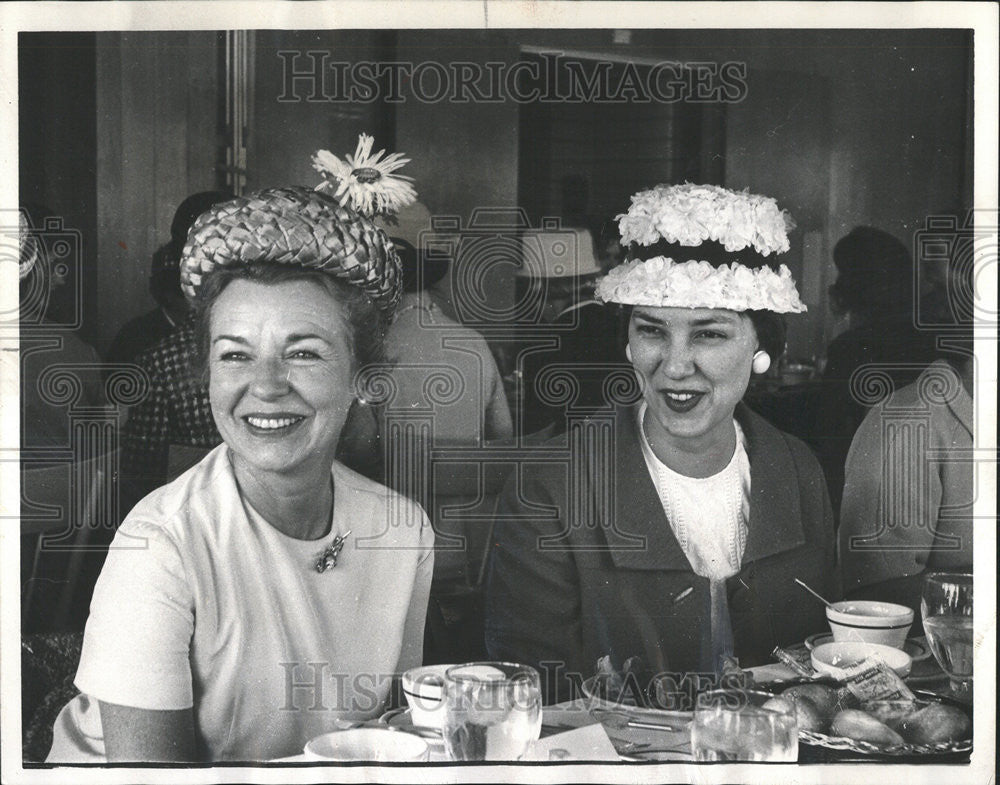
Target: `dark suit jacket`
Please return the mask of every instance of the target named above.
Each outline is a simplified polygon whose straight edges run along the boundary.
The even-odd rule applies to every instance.
[[[671,529],[641,453],[633,407],[617,409],[608,421],[588,420],[582,428],[570,429],[568,441],[550,443],[553,449],[572,444],[583,457],[575,467],[567,457],[543,463],[523,462],[501,495],[489,574],[486,614],[486,645],[491,658],[532,664],[555,663],[586,678],[594,673],[597,658],[609,654],[617,668],[629,656],[640,655],[651,672],[697,672],[709,641],[709,580],[695,575]],[[795,643],[827,628],[823,606],[792,582],[797,576],[822,593],[837,596],[833,518],[822,472],[810,449],[741,405],[735,411],[746,437],[751,470],[751,496],[747,543],[740,572],[727,581],[736,655],[744,667],[769,662],[773,647]],[[571,697],[569,682],[550,665],[542,667],[549,702]]]

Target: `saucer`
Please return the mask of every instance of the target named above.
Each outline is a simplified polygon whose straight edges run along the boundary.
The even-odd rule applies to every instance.
[[[904,642],[903,651],[910,656],[911,660],[915,663],[925,660],[931,656],[931,652],[928,646],[923,641],[913,638],[909,638]],[[829,632],[818,633],[808,637],[804,643],[807,649],[811,651],[819,646],[833,641],[833,635]]]
[[[394,709],[386,712],[379,719],[379,723],[395,730],[417,736],[424,739],[431,748],[438,747],[443,748],[444,742],[440,729],[414,726],[410,709],[407,707]]]

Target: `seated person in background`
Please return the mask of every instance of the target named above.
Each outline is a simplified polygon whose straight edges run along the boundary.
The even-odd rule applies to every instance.
[[[833,310],[850,315],[850,327],[828,345],[816,410],[817,422],[813,425],[814,441],[826,476],[834,511],[838,511],[843,485],[843,468],[852,437],[869,409],[851,390],[850,379],[855,371],[865,365],[880,365],[898,388],[915,380],[921,369],[935,359],[934,336],[916,328],[913,261],[905,245],[887,232],[869,226],[858,226],[836,243],[832,254],[839,274],[829,293]]]
[[[787,268],[772,257],[788,250],[787,217],[772,199],[715,186],[660,186],[636,195],[619,228],[632,258],[597,283],[596,298],[625,306],[628,323],[627,355],[640,382],[642,401],[615,409],[613,442],[561,460],[526,464],[508,482],[499,504],[487,586],[486,643],[491,658],[532,664],[542,670],[548,702],[572,697],[570,673],[592,676],[598,658],[608,655],[616,668],[635,655],[654,672],[720,673],[727,656],[735,655],[744,667],[769,662],[774,646],[795,643],[826,627],[823,606],[810,600],[794,582],[797,577],[832,598],[838,597],[833,518],[820,466],[804,443],[777,430],[740,403],[752,373],[764,373],[785,349],[784,314],[805,311]],[[752,225],[732,224],[733,216],[754,215]]]
[[[198,368],[197,316],[191,312],[170,334],[135,359],[136,363],[149,377],[149,389],[143,400],[131,407],[121,435],[123,494],[124,510],[165,483],[170,475],[169,456],[171,445],[209,449],[218,445],[222,440],[212,416],[207,385]]]
[[[458,442],[476,445],[486,441],[510,438],[513,434],[512,417],[496,362],[486,342],[479,333],[452,320],[426,295],[426,291],[448,272],[449,260],[441,255],[418,252],[408,241],[393,237],[393,241],[402,264],[404,293],[386,337],[386,353],[395,390],[391,400],[387,402],[386,413],[427,411],[433,418],[433,437],[435,441]]]
[[[929,365],[915,382],[897,390],[870,411],[856,433],[847,457],[839,536],[839,553],[844,589],[848,597],[894,601],[919,610],[922,579],[928,571],[971,572],[975,486],[973,385],[972,294],[971,264],[951,264],[945,274],[952,280],[931,293],[927,306],[935,325],[954,325],[954,329],[940,330],[941,358]]]
[[[3,345],[0,373],[0,408],[9,403],[11,415],[17,410],[14,402],[20,400],[20,453],[22,473],[61,464],[68,477],[67,455],[76,463],[95,458],[108,447],[102,429],[90,427],[88,411],[99,418],[108,404],[102,380],[102,367],[96,350],[81,339],[54,305],[53,294],[68,285],[62,270],[69,267],[50,254],[45,235],[46,219],[56,214],[42,206],[23,207],[18,211],[19,273],[18,287],[20,325],[19,344]],[[22,631],[47,632],[78,619],[75,611],[85,609],[85,603],[71,603],[68,613],[59,612],[63,603],[70,601],[65,591],[74,561],[83,570],[73,583],[79,596],[92,584],[92,555],[46,547],[47,535],[41,534],[37,524],[27,524],[20,536],[22,597],[31,613],[22,616]],[[69,496],[36,495],[37,484],[22,474],[22,498],[40,504],[68,505]],[[109,541],[109,531],[98,525],[85,532],[90,549]],[[82,419],[74,428],[70,413],[73,409]],[[81,516],[89,514],[82,504],[78,509]],[[21,514],[30,515],[24,503]]]
[[[57,290],[66,285],[66,279],[60,272],[60,266],[52,264],[44,238],[44,221],[55,214],[51,209],[32,205],[19,210],[20,253],[19,268],[19,296],[21,331],[18,357],[20,364],[21,439],[22,449],[70,446],[70,423],[67,404],[57,403],[40,385],[47,370],[57,365],[69,364],[77,367],[72,373],[79,387],[79,394],[71,405],[82,408],[107,406],[101,375],[100,358],[94,348],[79,337],[76,330],[50,321],[50,312]]]
[[[576,414],[589,414],[602,407],[611,406],[604,386],[609,373],[628,367],[624,352],[627,330],[619,312],[594,299],[594,289],[598,276],[615,261],[615,249],[605,242],[600,253],[588,229],[572,228],[554,232],[529,232],[524,241],[524,264],[518,272],[519,286],[535,288],[544,299],[543,320],[554,327],[550,335],[559,342],[553,349],[531,350],[523,356],[521,365],[524,388],[521,426],[524,433],[533,433],[552,425],[552,433],[565,432],[567,407],[571,406]],[[548,253],[550,246],[564,242],[566,232],[574,233],[576,252],[575,262],[567,263],[565,254]],[[579,391],[570,402],[562,403],[560,394],[565,373],[572,377]]]
[[[188,232],[197,217],[215,204],[232,198],[232,194],[214,191],[195,193],[187,198],[177,207],[171,226],[171,239],[153,254],[149,284],[149,291],[157,305],[155,309],[130,320],[118,331],[108,351],[106,359],[110,363],[132,363],[141,354],[167,336],[188,314],[189,308],[180,286],[179,263]]]
[[[391,219],[376,219],[376,223],[393,241],[402,240],[417,249],[418,259],[423,255],[429,238],[441,240],[441,233],[434,228],[433,217],[428,207],[419,200],[400,209],[399,213]],[[434,280],[434,283],[418,285],[421,300],[425,302],[429,300],[450,319],[460,322],[453,299],[453,293],[451,287],[451,277],[446,274],[449,259],[434,259],[433,271],[426,280]],[[440,263],[445,265],[445,271],[440,271]]]
[[[378,717],[384,710],[393,676],[421,663],[425,615],[434,559],[432,530],[421,508],[336,462],[337,443],[355,392],[355,375],[362,366],[382,360],[382,338],[401,289],[398,262],[390,240],[346,199],[343,206],[327,193],[302,186],[264,190],[217,206],[195,222],[181,264],[185,292],[197,308],[212,408],[224,441],[188,473],[142,500],[119,528],[93,598],[76,683],[83,693],[66,705],[56,722],[49,761],[248,761],[298,755],[309,738],[338,729],[337,719],[357,721]]]
[[[598,263],[603,273],[606,273],[624,261],[626,256],[626,249],[622,246],[616,218],[609,217],[601,221],[593,223],[592,230]]]

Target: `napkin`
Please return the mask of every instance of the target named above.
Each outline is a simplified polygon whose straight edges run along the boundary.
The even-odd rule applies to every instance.
[[[600,724],[595,723],[541,739],[534,744],[531,757],[535,761],[561,760],[574,761],[620,761],[619,757],[603,728]],[[550,755],[555,750],[564,751],[554,755]]]
[[[760,666],[752,667],[748,669],[753,676],[756,683],[761,684],[794,680],[802,678],[787,666],[781,663],[770,663]]]

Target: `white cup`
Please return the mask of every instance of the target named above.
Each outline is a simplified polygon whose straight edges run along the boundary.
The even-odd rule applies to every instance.
[[[444,694],[445,674],[450,664],[417,667],[404,672],[401,678],[402,689],[410,711],[413,726],[442,729],[445,717],[445,707]]]
[[[899,649],[903,648],[914,618],[914,612],[912,608],[892,603],[873,601],[853,601],[849,600],[835,603],[828,607],[826,613],[834,641],[839,642],[864,642],[891,646]]]

